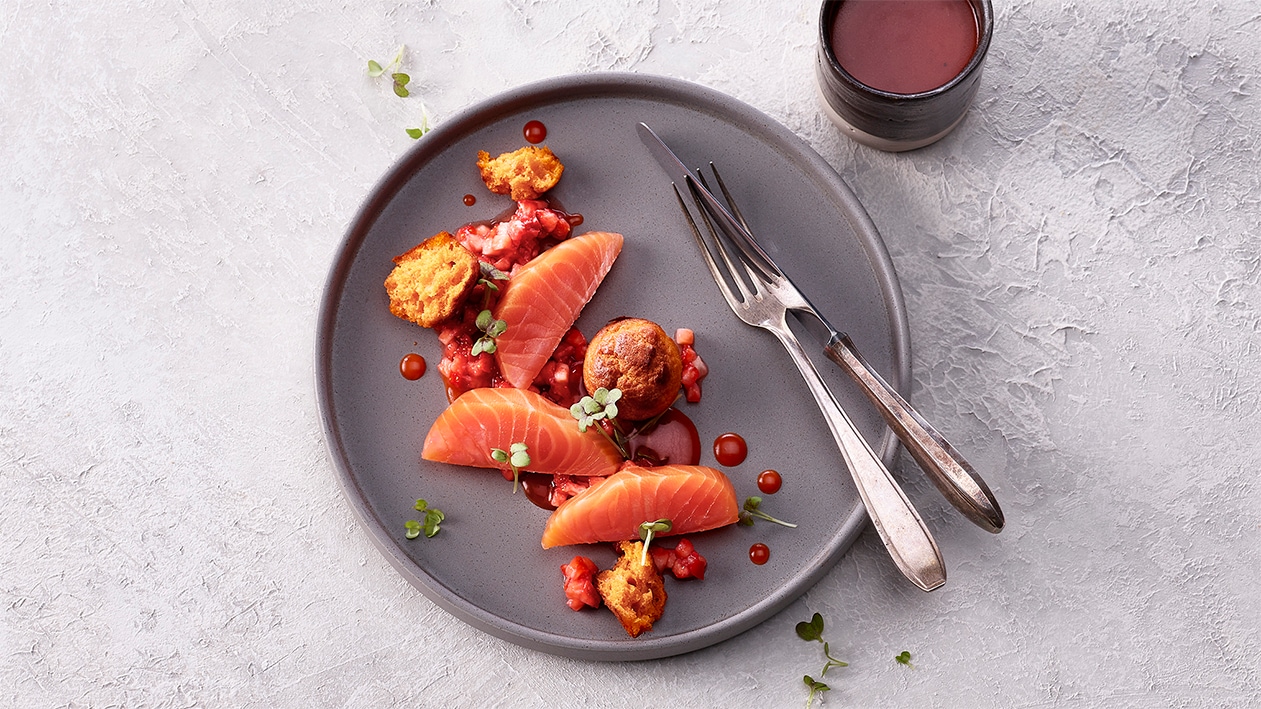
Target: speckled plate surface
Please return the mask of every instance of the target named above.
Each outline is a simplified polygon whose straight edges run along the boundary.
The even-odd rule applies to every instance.
[[[316,364],[318,397],[329,451],[352,508],[388,561],[438,605],[483,631],[530,648],[585,659],[634,660],[668,656],[701,648],[734,636],[776,613],[815,583],[847,550],[867,522],[860,500],[804,383],[773,336],[739,323],[716,290],[678,208],[668,180],[637,138],[635,123],[645,121],[691,165],[714,159],[766,249],[833,321],[847,330],[871,362],[905,393],[910,368],[906,317],[892,264],[870,218],[838,175],[802,141],[768,116],[710,89],[676,80],[629,74],[597,74],[554,79],[516,89],[473,107],[430,132],[381,179],[359,211],[331,268],[318,324]],[[577,323],[588,338],[611,318],[624,315],[651,318],[667,329],[694,328],[699,352],[711,368],[700,404],[683,406],[700,431],[703,447],[726,430],[743,434],[751,450],[745,463],[727,470],[740,498],[757,493],[756,475],[769,467],[783,473],[784,489],[764,501],[764,510],[801,524],[795,531],[767,523],[689,536],[710,562],[705,581],[666,579],[669,602],[654,630],[631,640],[607,610],[573,612],[565,604],[559,567],[579,553],[606,569],[616,558],[610,544],[542,550],[539,539],[548,513],[532,505],[496,472],[430,463],[419,458],[425,433],[447,403],[436,367],[441,351],[434,333],[391,316],[382,283],[392,268],[391,258],[437,232],[495,216],[511,205],[507,198],[487,192],[474,165],[478,149],[496,154],[523,146],[523,124],[536,118],[548,127],[547,143],[567,167],[553,194],[567,210],[585,215],[584,230],[618,231],[626,237],[623,253]],[[880,440],[886,462],[896,454],[896,443],[874,411],[820,352],[816,362],[868,440]],[[441,533],[432,539],[405,540],[404,526],[421,496],[447,513]],[[423,379],[408,382],[399,375],[398,360],[414,350],[431,365]],[[772,558],[764,567],[750,564],[747,550],[755,541],[769,544]],[[478,196],[474,207],[462,204],[465,193]],[[708,450],[701,463],[716,465]]]

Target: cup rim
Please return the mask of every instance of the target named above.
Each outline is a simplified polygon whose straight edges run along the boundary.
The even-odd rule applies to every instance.
[[[967,65],[948,82],[927,91],[909,94],[892,92],[872,87],[860,81],[848,72],[840,63],[833,49],[831,26],[835,21],[836,13],[832,17],[832,22],[826,22],[829,8],[835,6],[839,7],[845,0],[825,0],[822,4],[819,19],[820,40],[830,68],[855,90],[890,100],[910,100],[931,98],[946,93],[962,82],[982,65],[992,37],[993,29],[993,10],[991,0],[965,0],[975,9],[979,9],[981,16],[979,25],[977,46]]]

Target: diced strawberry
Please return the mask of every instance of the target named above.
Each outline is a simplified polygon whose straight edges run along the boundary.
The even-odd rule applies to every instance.
[[[585,605],[597,609],[600,605],[600,598],[594,584],[594,578],[598,568],[592,560],[583,556],[574,556],[570,563],[560,566],[564,577],[564,592],[567,599],[566,604],[575,611],[581,610]]]
[[[703,581],[705,571],[707,567],[707,560],[696,550],[691,542],[685,538],[680,540],[674,548],[652,547],[650,551],[657,570],[662,573],[668,569],[677,579],[696,578]]]

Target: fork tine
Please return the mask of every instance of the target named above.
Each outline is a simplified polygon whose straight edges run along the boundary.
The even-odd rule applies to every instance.
[[[729,235],[738,248],[745,254],[746,262],[752,262],[764,275],[768,280],[772,280],[783,277],[783,273],[753,238],[752,231],[740,211],[713,161],[708,164],[732,216],[743,226],[744,232],[737,232]],[[701,176],[702,183],[708,188],[708,184],[698,168],[696,173]]]
[[[726,278],[714,258],[709,247],[686,205],[677,185],[672,184],[679,205],[691,229],[700,250],[703,258],[720,290],[730,307],[738,310],[743,304],[741,300],[731,289]],[[712,225],[709,230],[712,232]]]
[[[752,269],[746,258],[739,258],[741,268],[737,268],[719,232],[714,225],[709,212],[705,208],[703,202],[697,194],[695,185],[689,176],[687,180],[694,201],[712,238],[713,244],[729,271],[735,284],[744,297],[745,302],[756,297],[760,297],[763,283],[761,276]],[[739,275],[742,269],[746,277]]]

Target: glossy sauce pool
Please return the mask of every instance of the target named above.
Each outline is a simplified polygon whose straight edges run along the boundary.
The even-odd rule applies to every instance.
[[[872,88],[892,93],[911,94],[930,91],[946,84],[961,73],[977,50],[979,36],[978,19],[971,3],[966,0],[845,0],[841,5],[831,30],[832,48],[838,62],[854,78]]]

